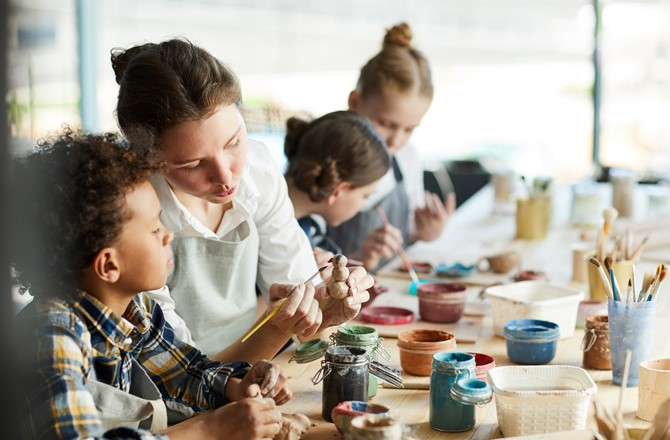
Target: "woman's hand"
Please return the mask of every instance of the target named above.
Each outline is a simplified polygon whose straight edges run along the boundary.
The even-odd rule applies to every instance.
[[[415,209],[414,213],[416,232],[415,232],[417,240],[430,241],[437,239],[441,234],[448,221],[454,213],[455,209],[456,201],[454,193],[449,193],[446,198],[443,205],[438,196],[432,193],[425,192],[425,207]]]
[[[261,397],[272,398],[278,406],[286,403],[292,398],[292,391],[289,385],[286,377],[281,371],[279,366],[266,360],[262,360],[255,363],[248,372],[242,379],[237,386],[237,390],[238,400],[248,397]]]
[[[319,303],[315,298],[315,289],[311,284],[307,285],[303,284],[293,285],[276,283],[270,286],[270,302],[266,313],[269,313],[277,307],[281,302],[285,302],[282,308],[268,321],[280,330],[286,333],[299,335],[307,337],[312,335],[320,328],[322,321],[322,312],[320,308]]]
[[[317,286],[315,295],[323,314],[323,318],[322,327],[328,327],[346,322],[356,317],[361,308],[361,304],[369,300],[369,292],[366,290],[374,285],[374,278],[362,267],[349,267],[349,276],[345,282],[349,288],[347,292],[347,296],[341,299],[333,298],[328,292],[328,284],[331,280],[329,276],[323,278],[325,281]],[[326,272],[324,270],[322,277]]]

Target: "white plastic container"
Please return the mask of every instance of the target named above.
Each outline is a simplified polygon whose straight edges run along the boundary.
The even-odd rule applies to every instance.
[[[511,320],[518,319],[538,319],[553,322],[559,325],[561,339],[573,336],[575,330],[579,303],[584,299],[584,292],[573,288],[552,284],[545,281],[532,280],[488,287],[485,291],[485,295],[490,299],[494,333],[499,336],[503,336],[504,324]]]
[[[490,370],[487,377],[494,394],[499,427],[505,437],[529,435],[563,431],[580,430],[585,428],[591,397],[597,390],[597,386],[585,370],[578,367],[558,365],[543,365],[539,366],[511,366],[497,367]]]

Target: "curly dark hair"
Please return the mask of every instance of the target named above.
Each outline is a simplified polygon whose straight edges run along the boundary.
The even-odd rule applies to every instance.
[[[12,192],[10,212],[10,257],[14,272],[14,279],[23,293],[28,289],[35,298],[59,297],[66,299],[81,289],[81,271],[90,264],[98,251],[114,243],[132,214],[125,208],[125,195],[133,188],[161,169],[161,164],[130,149],[127,142],[114,133],[88,134],[65,127],[61,134],[38,141],[36,149],[29,154],[14,160],[10,174]]]

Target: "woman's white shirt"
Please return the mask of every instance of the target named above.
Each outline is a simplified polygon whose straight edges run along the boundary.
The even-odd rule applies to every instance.
[[[201,237],[209,239],[219,239],[237,227],[245,220],[251,218],[256,225],[259,236],[259,255],[256,282],[263,296],[267,299],[270,285],[276,282],[297,284],[302,282],[314,273],[317,269],[309,241],[297,222],[288,194],[285,180],[278,165],[265,145],[249,139],[246,167],[233,200],[232,206],[224,215],[223,219],[216,233],[206,227],[182,205],[162,175],[154,176],[152,183],[161,203],[161,220],[176,236],[189,237]],[[168,287],[163,288],[149,293],[161,306],[167,320],[172,326],[177,337],[192,344],[193,342],[191,334],[175,306]]]

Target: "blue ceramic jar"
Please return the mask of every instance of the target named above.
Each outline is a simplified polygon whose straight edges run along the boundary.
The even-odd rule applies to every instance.
[[[505,324],[503,333],[506,340],[507,354],[511,361],[518,364],[537,365],[545,364],[554,359],[556,352],[557,342],[560,337],[559,325],[555,323],[547,321],[531,319],[520,319],[509,321]]]
[[[472,354],[460,352],[439,352],[433,355],[432,371],[430,381],[430,396],[429,421],[431,428],[441,431],[456,432],[472,429],[475,424],[475,405],[490,402],[492,394],[491,390],[485,382],[475,379],[475,360]]]

